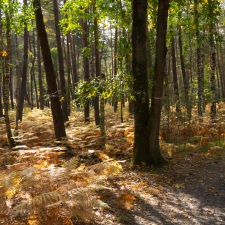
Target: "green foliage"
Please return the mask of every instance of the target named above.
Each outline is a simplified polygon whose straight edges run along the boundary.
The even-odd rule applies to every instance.
[[[131,93],[130,86],[132,83],[132,78],[129,74],[122,74],[115,76],[115,77],[108,80],[97,78],[94,79],[89,82],[86,81],[78,83],[75,89],[74,95],[77,97],[76,101],[80,101],[81,105],[85,105],[86,101],[87,98],[91,98],[91,97],[99,95],[100,99],[104,99],[114,97],[115,101],[119,100],[122,94],[126,94],[132,98]]]

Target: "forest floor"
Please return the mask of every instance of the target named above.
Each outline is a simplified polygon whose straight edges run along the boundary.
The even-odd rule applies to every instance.
[[[225,104],[220,104],[219,109],[220,114],[216,123],[210,124],[209,114],[205,114],[204,123],[199,124],[194,117],[190,123],[172,113],[168,121],[168,115],[163,115],[161,132],[159,139],[162,153],[169,163],[161,168],[155,168],[143,165],[131,167],[130,162],[132,157],[133,133],[133,119],[125,109],[124,112],[124,123],[120,123],[120,113],[112,113],[112,107],[106,106],[106,144],[103,150],[98,126],[94,126],[94,121],[87,125],[83,121],[84,117],[83,110],[72,110],[70,121],[66,123],[67,138],[59,143],[55,140],[50,108],[43,111],[25,109],[23,121],[19,126],[19,135],[16,140],[17,146],[12,151],[8,151],[5,127],[3,117],[0,122],[0,224],[97,224],[146,224],[211,224],[216,225],[225,224],[225,129],[223,121],[223,117],[225,110]],[[15,113],[13,110],[10,114],[11,121],[15,121]],[[92,109],[90,118],[94,118],[94,113]],[[15,122],[11,122],[12,128],[16,127]],[[197,115],[195,110],[192,115]]]

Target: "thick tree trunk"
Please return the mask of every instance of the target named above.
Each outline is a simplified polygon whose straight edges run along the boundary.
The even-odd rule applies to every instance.
[[[133,13],[132,17],[133,21],[132,28],[132,50],[133,54],[132,63],[132,69],[134,81],[133,86],[135,100],[134,103],[134,137],[133,156],[131,164],[134,165],[138,165],[144,163],[149,165],[153,163],[151,156],[150,150],[149,133],[149,106],[147,68],[146,35],[147,4],[147,0],[133,0],[132,7],[133,9]]]
[[[94,26],[95,28],[94,32],[95,52],[95,63],[96,77],[97,79],[100,78],[100,67],[99,60],[100,62],[99,55],[99,39],[97,18],[95,18],[94,21]],[[95,112],[95,121],[96,125],[98,125],[100,124],[99,107],[99,97],[98,93],[96,97],[95,98],[95,102],[94,100],[95,106],[94,104]],[[96,11],[96,7],[94,7],[94,11]]]
[[[60,82],[61,90],[61,94],[64,99],[64,101],[62,101],[62,105],[63,119],[64,121],[68,121],[69,119],[68,120],[67,102],[65,84],[64,66],[64,64],[63,55],[61,41],[61,37],[59,25],[59,12],[58,7],[57,0],[53,0],[54,11],[55,23],[56,38],[57,46],[58,58],[59,68]]]
[[[27,25],[25,21],[24,26],[24,51],[23,68],[22,79],[20,95],[19,112],[19,118],[21,122],[22,120],[22,116],[24,100],[26,92],[27,74],[28,56],[28,35]],[[28,5],[27,4],[27,0],[24,0],[24,6]]]
[[[169,0],[159,0],[158,7],[157,29],[156,48],[155,66],[154,71],[153,83],[151,100],[150,119],[149,123],[150,135],[150,145],[152,160],[154,164],[158,165],[166,163],[166,160],[162,156],[160,151],[159,142],[159,131],[161,114],[161,110],[163,90],[163,83],[165,75],[166,67],[166,59],[167,51],[166,44],[167,24],[169,5]]]
[[[40,105],[40,109],[43,110],[44,110],[44,94],[42,82],[42,78],[41,65],[40,48],[40,44],[38,36],[37,38],[37,47],[38,63],[38,77],[39,83],[40,99],[39,97]]]
[[[51,101],[51,108],[52,112],[55,131],[56,138],[59,140],[64,137],[66,137],[66,134],[63,120],[63,116],[60,103],[59,101],[59,97],[56,93],[58,92],[56,84],[56,80],[55,78],[53,65],[48,41],[47,34],[45,28],[41,7],[40,0],[33,0],[33,6],[35,9],[36,26],[40,42],[44,64],[46,74],[46,78],[48,86],[48,91],[50,95]]]

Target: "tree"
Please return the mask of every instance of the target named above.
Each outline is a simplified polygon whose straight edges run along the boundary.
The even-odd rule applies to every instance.
[[[55,24],[56,37],[57,47],[58,56],[59,70],[60,79],[61,89],[61,94],[64,98],[63,102],[62,100],[62,105],[63,117],[64,121],[68,121],[69,120],[68,117],[67,102],[65,84],[64,66],[64,65],[62,49],[61,42],[61,37],[60,39],[61,33],[60,35],[59,20],[59,16],[57,0],[54,0],[53,3],[54,8]]]
[[[216,58],[215,46],[214,37],[214,29],[215,25],[213,21],[213,4],[216,4],[209,0],[208,0],[209,14],[209,41],[211,52],[210,58],[211,56],[211,69],[210,73],[211,89],[211,116],[212,120],[214,120],[216,115],[216,95],[215,91],[216,85],[215,76]]]
[[[132,28],[132,52],[133,56],[132,61],[132,71],[134,82],[133,87],[135,100],[134,103],[134,142],[132,163],[133,165],[145,163],[147,164],[151,164],[153,163],[150,150],[149,133],[149,106],[147,68],[146,35],[146,29],[147,7],[147,0],[133,0],[132,6],[133,10],[133,13],[132,17],[133,21]]]
[[[9,89],[10,71],[10,60],[11,42],[11,38],[10,15],[11,10],[10,7],[10,2],[9,5],[5,12],[6,22],[6,31],[7,47],[7,51],[5,59],[5,75],[3,79],[4,79],[4,101],[5,119],[6,128],[7,134],[9,147],[11,150],[15,143],[12,137],[11,127],[10,124],[9,115],[8,110],[9,112]]]
[[[97,19],[95,16],[94,21],[94,31],[95,53],[95,65],[96,77],[97,79],[100,78],[100,68],[99,47],[99,42],[98,25]],[[96,125],[98,125],[100,124],[99,109],[99,96],[98,94],[95,98],[94,102],[95,112],[95,119]],[[94,7],[94,12],[96,12],[96,7]]]
[[[167,24],[169,4],[169,0],[159,0],[158,7],[157,27],[156,40],[156,48],[155,63],[153,81],[151,100],[150,121],[149,120],[150,138],[150,145],[151,153],[153,160],[154,164],[159,165],[166,163],[165,159],[161,155],[159,144],[159,132],[161,113],[162,101],[161,101],[163,93],[163,82],[165,77],[166,61],[167,50],[166,45]]]
[[[42,13],[41,7],[40,0],[33,0],[33,5],[35,14],[36,24],[38,35],[40,42],[42,53],[44,64],[46,76],[46,78],[48,86],[48,92],[50,96],[51,100],[51,108],[52,112],[55,131],[56,138],[59,140],[64,137],[66,137],[66,134],[63,120],[63,116],[60,103],[59,100],[59,96],[56,94],[58,93],[54,71],[48,40]]]
[[[151,109],[149,114],[148,81],[147,65],[146,36],[147,0],[133,0],[133,13],[132,17],[133,21],[132,28],[132,48],[133,52],[132,65],[132,70],[134,81],[133,87],[135,100],[134,103],[134,119],[135,123],[134,132],[134,143],[132,165],[145,163],[149,165],[154,164],[160,165],[166,162],[160,153],[159,142],[159,130],[161,110],[161,102],[163,90],[163,84],[166,61],[166,52],[167,54],[166,45],[167,21],[169,5],[169,0],[159,0],[158,7],[157,30],[156,54],[151,103]]]
[[[25,22],[24,25],[24,53],[23,66],[22,81],[20,95],[19,112],[19,118],[21,122],[22,120],[22,116],[24,100],[26,92],[27,74],[28,55],[28,35],[27,22]],[[27,0],[24,0],[24,5],[26,8],[27,4]]]
[[[89,60],[87,55],[88,41],[88,32],[87,19],[82,19],[83,30],[82,37],[83,43],[83,47],[85,50],[83,54],[84,73],[84,80],[87,82],[89,82],[90,77],[89,70]],[[89,100],[90,99],[86,98],[85,109],[84,107],[85,117],[85,122],[90,122],[89,113]]]

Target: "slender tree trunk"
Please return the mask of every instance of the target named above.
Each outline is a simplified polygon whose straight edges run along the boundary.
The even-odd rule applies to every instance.
[[[220,87],[221,87],[219,79],[219,76],[218,65],[219,67],[218,62],[220,60],[217,60],[216,69],[217,84],[218,88],[218,93],[217,97],[218,99],[222,98],[222,95],[221,92],[222,94],[221,89]]]
[[[19,112],[19,118],[21,122],[22,120],[22,116],[24,100],[26,92],[27,74],[28,56],[28,35],[27,25],[25,21],[24,26],[24,51],[23,68],[22,79],[20,95]],[[24,6],[27,6],[27,0],[24,0]]]
[[[216,97],[215,88],[216,90],[215,76],[216,58],[215,46],[213,34],[213,27],[214,25],[212,20],[213,16],[213,11],[212,4],[211,0],[208,0],[209,11],[210,17],[209,35],[209,42],[211,50],[211,57],[210,55],[211,61],[211,69],[210,74],[211,74],[210,78],[211,84],[211,116],[212,120],[214,120],[216,116]]]
[[[30,75],[31,89],[30,88],[31,96],[31,110],[33,110],[33,83],[34,67],[35,55],[33,55],[33,53],[31,45],[31,37],[29,34],[29,43],[30,53],[31,51],[32,55],[30,55],[30,57],[32,65],[30,71]]]
[[[65,86],[65,81],[64,68],[63,51],[62,53],[61,37],[59,25],[59,12],[58,7],[57,0],[53,0],[54,11],[55,23],[56,38],[57,46],[58,58],[59,68],[60,82],[61,90],[61,94],[64,99],[62,102],[62,106],[63,118],[64,121],[68,121],[69,120],[68,116],[67,105],[66,91]]]
[[[10,71],[10,60],[11,42],[11,37],[10,32],[11,34],[10,23],[10,19],[8,13],[9,12],[5,12],[6,20],[6,30],[7,48],[7,53],[5,59],[5,74],[4,79],[5,83],[4,90],[4,101],[5,117],[5,121],[7,134],[9,147],[11,150],[15,143],[12,137],[12,135],[10,123],[8,111],[9,111],[9,89]],[[10,4],[9,7],[8,9],[10,9]]]
[[[115,30],[115,34],[114,47],[114,79],[117,74],[117,43],[118,33],[118,29],[116,26]],[[117,112],[118,104],[117,96],[115,94],[114,97],[114,104],[113,102],[114,108],[114,112]]]
[[[178,87],[177,72],[176,60],[175,51],[175,44],[174,37],[172,37],[172,63],[173,79],[174,91],[176,98],[176,112],[180,113],[181,111],[180,106],[179,91]]]
[[[60,103],[59,100],[59,96],[56,94],[58,90],[57,89],[56,81],[54,73],[53,63],[52,62],[50,50],[46,31],[45,28],[42,12],[41,7],[40,0],[33,0],[33,6],[35,9],[35,13],[36,25],[39,38],[42,51],[42,53],[44,64],[46,74],[46,78],[48,86],[48,91],[50,95],[51,101],[51,108],[52,112],[55,131],[56,138],[59,140],[64,137],[66,137],[66,134],[63,120],[63,116]]]
[[[10,67],[10,80],[9,84],[10,88],[10,96],[11,104],[11,108],[14,109],[13,94],[13,74],[12,67],[11,65]],[[12,52],[10,52],[10,64],[12,65]],[[11,35],[10,33],[10,40],[12,40]]]
[[[221,86],[222,96],[220,97],[225,98],[225,76],[224,65],[223,67],[224,63],[222,50],[221,43],[219,43],[220,50],[220,54],[222,69],[220,76],[220,80]],[[217,22],[217,29],[219,35],[219,27]],[[219,53],[216,54],[218,54],[217,57],[218,59],[219,57]],[[218,50],[218,47],[217,48]]]
[[[44,110],[44,94],[42,82],[42,78],[41,65],[40,49],[40,44],[38,36],[37,38],[37,47],[38,63],[38,75],[39,85],[40,97],[39,101],[40,99],[40,109],[43,110]]]
[[[194,0],[195,6],[196,4],[195,11],[195,19],[196,29],[197,47],[197,67],[198,85],[198,116],[200,117],[200,121],[202,121],[203,111],[203,94],[204,90],[202,86],[203,81],[202,80],[202,69],[201,50],[201,43],[199,29],[199,22],[198,5],[198,0]]]
[[[149,123],[150,135],[150,147],[151,151],[152,159],[156,165],[158,165],[166,163],[165,159],[161,155],[159,144],[159,129],[160,125],[161,111],[163,91],[163,83],[165,75],[166,67],[166,57],[167,51],[166,44],[167,24],[169,5],[169,0],[159,0],[158,7],[157,29],[156,48],[155,66],[154,71],[153,83],[151,100],[150,119]]]
[[[181,29],[179,29],[179,40],[180,56],[181,68],[183,77],[184,89],[185,100],[185,104],[187,109],[187,112],[189,120],[191,119],[191,107],[189,103],[189,95],[188,91],[189,87],[188,86],[188,80],[186,74],[184,62],[183,50],[182,49],[182,44]]]
[[[19,68],[18,57],[19,59],[18,43],[17,34],[15,34],[15,38],[16,52],[16,96],[15,94],[16,100],[16,124],[14,136],[18,136],[18,129],[19,113],[19,89],[20,83]]]
[[[202,105],[203,113],[205,113],[206,103],[204,91],[205,88],[203,87],[205,86],[204,83],[204,72],[205,62],[204,64],[205,54],[204,52],[205,48],[205,30],[203,27],[203,34],[201,46],[202,47],[201,52],[201,64],[202,62],[201,71],[201,78],[202,84],[201,84],[203,92],[202,90]]]
[[[35,93],[36,97],[37,109],[39,109],[39,104],[38,97],[37,88],[35,74],[34,66],[36,57],[36,49],[35,42],[36,44],[35,40],[34,29],[33,32],[33,50],[34,54],[33,65],[32,64],[33,68],[33,79],[34,83]]]
[[[3,117],[3,112],[2,97],[2,89],[3,85],[2,78],[2,73],[0,73],[0,117]],[[2,39],[3,41],[2,28],[2,11],[0,8],[0,52],[4,51],[3,50],[2,46],[3,42]],[[1,53],[0,55],[0,60],[2,66],[3,63],[3,58]]]
[[[100,136],[104,139],[102,140],[104,144],[105,142],[105,116],[104,103],[104,99],[101,95],[100,104]],[[104,74],[101,74],[101,79],[104,80],[105,78]],[[102,89],[101,92],[102,94]]]
[[[216,65],[217,75],[219,73],[219,75],[221,83],[222,92],[223,94],[223,89],[222,80],[223,76],[222,75],[221,66],[219,60],[219,58],[218,45],[216,51],[217,49],[217,67]],[[219,86],[219,83],[218,80],[219,82],[218,75],[217,76],[218,84]]]
[[[113,78],[114,72],[114,67],[113,60],[114,62],[113,57],[113,45],[112,34],[111,21],[110,23],[110,28],[111,42],[111,54],[112,66],[111,65],[112,69],[111,77]]]
[[[97,18],[94,19],[94,23],[95,31],[94,29],[95,49],[95,63],[96,77],[97,79],[100,78],[100,68],[99,59],[100,61],[99,56],[99,40],[98,27]],[[97,94],[95,98],[95,106],[94,104],[95,112],[95,121],[96,125],[98,125],[100,124],[99,107],[99,95]],[[94,11],[96,11],[96,7],[94,7]]]
[[[89,70],[89,61],[88,57],[85,56],[85,54],[83,54],[84,73],[84,80],[87,82],[89,82],[90,77]],[[83,45],[84,49],[86,47],[87,49],[88,45],[88,32],[87,21],[83,21],[83,35],[82,33],[83,39]],[[90,99],[86,98],[86,102],[84,110],[85,114],[85,122],[90,122],[89,113],[89,100]]]

